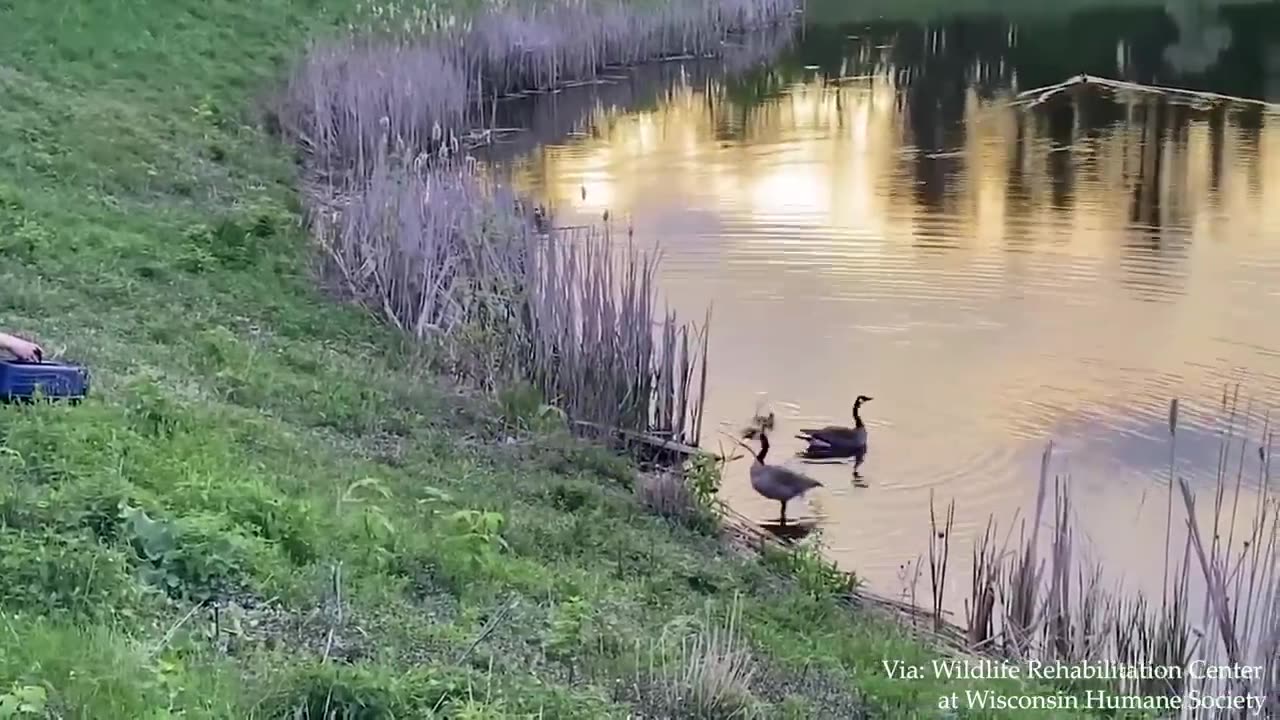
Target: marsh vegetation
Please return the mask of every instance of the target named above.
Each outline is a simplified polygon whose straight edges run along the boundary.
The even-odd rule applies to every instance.
[[[1078,533],[1070,479],[1047,474],[1052,447],[1045,448],[1037,501],[1030,516],[1002,532],[993,517],[976,544],[967,586],[959,586],[966,614],[958,619],[945,611],[955,502],[940,514],[930,507],[930,547],[924,584],[929,591],[934,628],[955,645],[980,656],[1072,666],[1111,662],[1127,668],[1147,668],[1146,674],[1125,673],[1077,684],[1077,688],[1102,685],[1121,695],[1184,697],[1189,691],[1201,696],[1250,698],[1272,714],[1280,702],[1275,663],[1280,655],[1280,600],[1275,551],[1280,534],[1274,497],[1269,494],[1272,431],[1268,423],[1261,428],[1262,445],[1244,434],[1238,390],[1223,394],[1218,473],[1210,509],[1199,506],[1190,483],[1174,474],[1179,417],[1177,400],[1170,403],[1168,433],[1170,459],[1165,510],[1168,524],[1164,552],[1163,593],[1153,597],[1119,581],[1102,560],[1088,558]],[[1243,479],[1253,473],[1264,490],[1261,500],[1241,505]],[[1249,668],[1241,675],[1205,673],[1204,667]],[[1223,717],[1219,710],[1187,711],[1186,717]],[[916,571],[909,589],[913,603],[921,572]]]

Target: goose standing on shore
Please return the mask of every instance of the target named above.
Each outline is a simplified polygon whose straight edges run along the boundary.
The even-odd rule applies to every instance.
[[[801,429],[796,437],[808,442],[808,447],[799,453],[801,457],[812,460],[854,458],[854,478],[861,478],[859,468],[863,463],[868,447],[868,431],[860,415],[861,405],[873,398],[860,394],[855,400],[852,411],[855,424],[853,428],[835,425],[814,429]]]
[[[760,442],[760,451],[754,455],[754,461],[750,469],[750,479],[753,489],[766,498],[780,502],[781,506],[780,524],[786,524],[785,508],[789,501],[822,484],[818,481],[802,473],[779,466],[766,464],[765,459],[770,447],[766,431],[762,427],[749,430],[744,434],[747,438],[758,437]]]

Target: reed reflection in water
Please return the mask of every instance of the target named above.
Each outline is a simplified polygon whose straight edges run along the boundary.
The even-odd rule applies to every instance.
[[[1057,472],[1071,475],[1084,548],[1143,585],[1158,584],[1164,537],[1169,398],[1182,397],[1178,473],[1209,492],[1217,463],[1222,386],[1240,381],[1258,416],[1280,396],[1280,288],[1280,115],[1251,106],[1194,107],[1139,93],[1076,92],[1029,110],[1012,106],[1006,67],[978,66],[962,92],[920,91],[912,74],[864,56],[838,80],[811,75],[752,105],[733,101],[730,88],[715,82],[677,82],[657,108],[641,112],[599,111],[588,134],[535,151],[519,166],[519,181],[554,207],[561,223],[594,222],[608,209],[616,226],[633,225],[636,242],[663,248],[662,291],[687,316],[714,304],[707,423],[742,424],[763,392],[779,416],[775,462],[801,447],[790,435],[801,426],[849,421],[851,400],[861,392],[877,398],[864,409],[871,436],[865,488],[854,488],[848,467],[808,467],[827,486],[811,499],[833,556],[887,592],[898,590],[900,566],[927,551],[929,492],[942,504],[956,499],[955,577],[965,578],[968,547],[992,513],[1004,524],[1033,504],[1041,450],[1053,438]],[[725,476],[723,493],[736,509],[759,519],[776,517],[777,507],[751,492],[742,460]]]

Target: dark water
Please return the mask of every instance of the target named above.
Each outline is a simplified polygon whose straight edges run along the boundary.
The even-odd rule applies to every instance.
[[[955,553],[962,556],[990,514],[1007,525],[1034,501],[1042,448],[1054,441],[1054,473],[1070,474],[1082,549],[1143,584],[1160,572],[1168,473],[1168,401],[1182,398],[1177,470],[1207,496],[1215,484],[1223,387],[1236,382],[1254,401],[1251,437],[1280,395],[1280,107],[1091,88],[1065,92],[1033,107],[1013,103],[1018,92],[1087,73],[1108,78],[1199,89],[1280,103],[1280,6],[1116,3],[1095,8],[1067,1],[1020,16],[966,13],[963,4],[935,19],[938,2],[885,4],[903,16],[866,20],[837,3],[811,0],[809,25],[770,67],[730,78],[670,64],[618,77],[613,85],[547,98],[534,107],[538,132],[561,137],[520,162],[520,180],[555,208],[561,223],[594,220],[610,209],[614,224],[632,224],[637,242],[663,248],[663,292],[689,317],[714,304],[707,418],[740,425],[765,399],[778,414],[777,462],[794,452],[793,430],[816,423],[847,422],[852,397],[866,393],[870,443],[865,487],[855,487],[846,466],[808,467],[826,486],[795,512],[819,516],[832,554],[886,591],[899,589],[899,568],[927,549],[929,498],[958,504]],[[752,493],[741,460],[726,474],[724,495],[752,518],[776,517],[777,507]],[[1255,450],[1250,450],[1243,503],[1259,493]]]

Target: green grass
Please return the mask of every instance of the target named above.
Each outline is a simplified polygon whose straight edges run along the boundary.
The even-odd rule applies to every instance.
[[[772,717],[933,716],[938,695],[958,689],[941,681],[891,682],[880,671],[882,658],[922,662],[936,654],[885,622],[844,611],[821,583],[780,582],[761,561],[736,556],[703,531],[656,517],[635,500],[632,469],[621,459],[544,429],[509,444],[496,404],[459,394],[431,375],[419,354],[359,312],[330,302],[311,279],[306,241],[300,233],[291,154],[256,129],[254,104],[309,34],[343,22],[344,2],[105,0],[91,3],[8,3],[0,25],[0,309],[0,324],[93,367],[94,399],[78,407],[0,408],[0,708],[21,707],[16,717],[149,718],[342,717],[626,717],[629,702],[649,703],[650,666],[679,662],[678,639],[741,601],[740,631],[759,663],[754,695]]]

